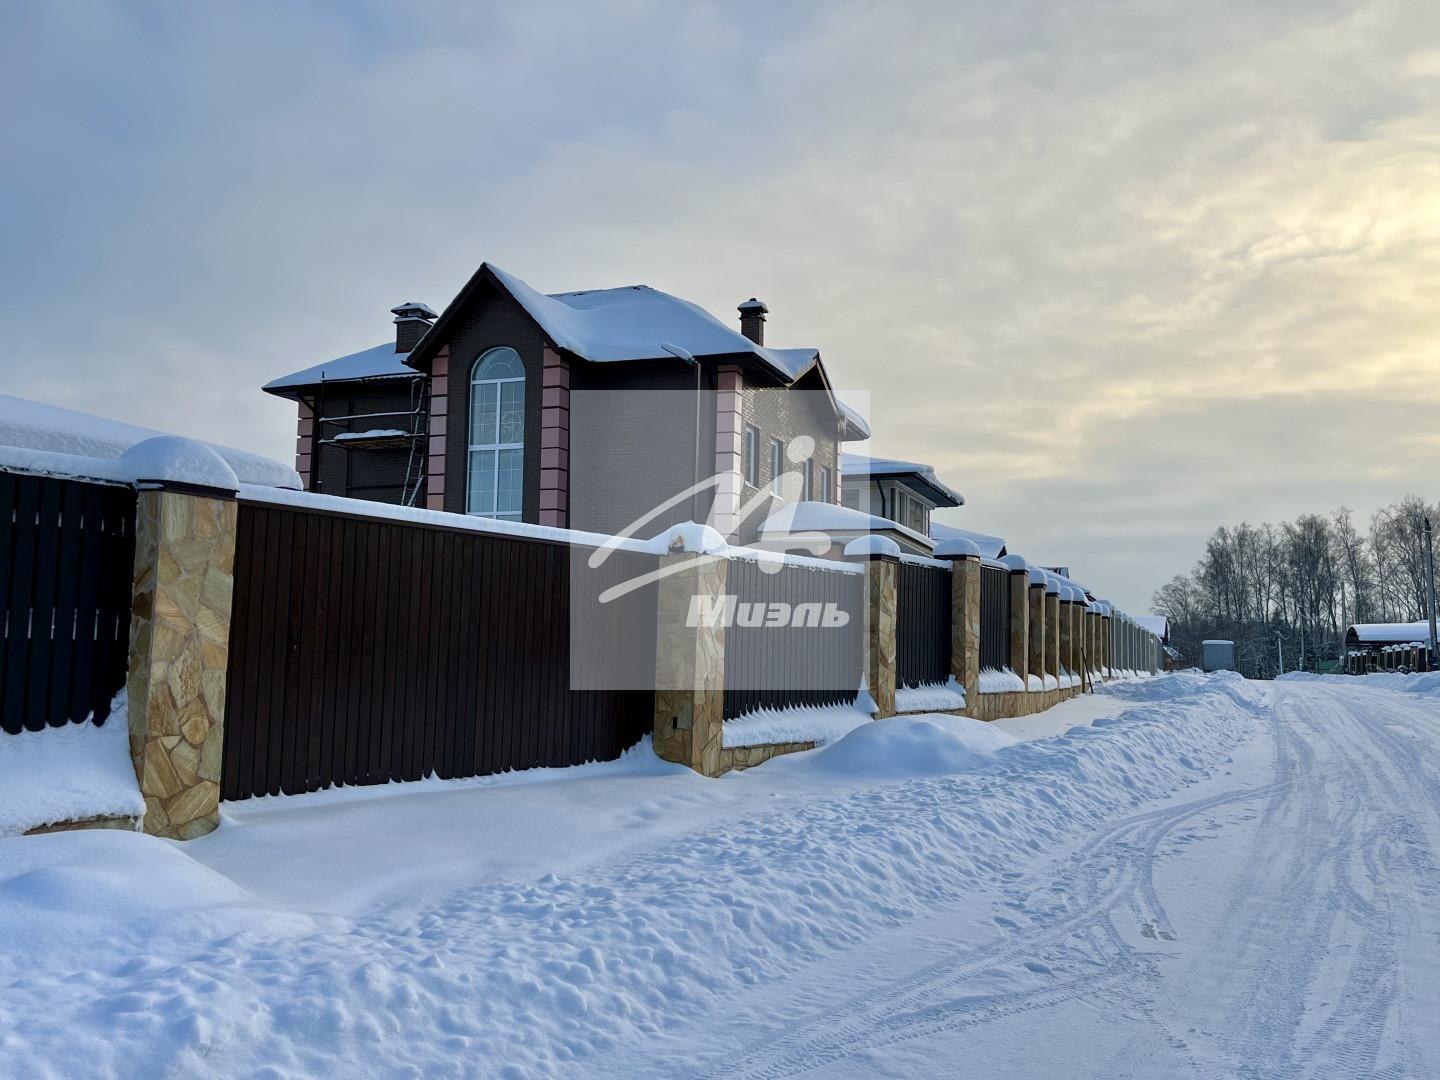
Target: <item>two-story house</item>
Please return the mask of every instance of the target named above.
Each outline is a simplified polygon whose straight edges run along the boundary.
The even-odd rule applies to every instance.
[[[752,298],[739,306],[739,327],[728,326],[695,304],[644,285],[545,295],[493,264],[482,264],[441,314],[413,302],[394,307],[395,341],[309,367],[266,384],[263,390],[298,403],[296,466],[309,490],[505,519],[613,533],[649,516],[643,531],[652,533],[677,520],[710,518],[741,543],[754,539],[781,472],[798,478],[801,498],[838,502],[841,443],[870,436],[863,419],[838,401],[817,348],[774,348],[765,344],[766,305]],[[751,501],[758,506],[743,523],[738,511]]]

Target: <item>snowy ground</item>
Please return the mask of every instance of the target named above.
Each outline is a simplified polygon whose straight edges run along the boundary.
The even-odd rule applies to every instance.
[[[1123,684],[1065,705],[1079,727],[1018,744],[1002,727],[949,717],[868,723],[830,746],[712,782],[657,763],[642,749],[613,764],[476,782],[400,786],[234,804],[220,832],[186,846],[118,832],[0,839],[0,1074],[17,1076],[839,1076],[1128,1077],[1425,1076],[1440,1072],[1440,863],[1440,678],[1300,679],[1268,685],[1186,675]]]

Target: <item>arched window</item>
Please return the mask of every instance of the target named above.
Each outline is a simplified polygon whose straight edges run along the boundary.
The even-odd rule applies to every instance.
[[[519,521],[522,515],[523,498],[524,397],[525,375],[523,362],[514,348],[502,347],[488,350],[477,361],[472,371],[467,493],[467,512],[474,515]]]

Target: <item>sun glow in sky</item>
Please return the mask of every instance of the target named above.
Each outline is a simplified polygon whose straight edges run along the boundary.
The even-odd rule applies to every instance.
[[[877,454],[930,461],[968,500],[950,522],[1004,535],[1032,560],[1063,565],[1131,611],[1145,611],[1154,587],[1192,563],[1212,526],[1351,505],[1361,516],[1411,490],[1435,499],[1440,440],[1440,21],[1430,3],[682,4],[19,5],[1,41],[0,301],[7,330],[3,390],[288,457],[294,413],[257,389],[267,378],[386,339],[392,304],[413,297],[441,308],[480,261],[490,259],[547,291],[644,282],[700,302],[725,319],[751,294],[768,301],[772,342],[820,347],[836,383],[870,392]]]

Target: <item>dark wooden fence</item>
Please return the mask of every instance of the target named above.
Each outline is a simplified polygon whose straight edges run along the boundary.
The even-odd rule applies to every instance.
[[[749,615],[758,609],[746,605],[774,603],[832,605],[849,616],[845,626],[746,626],[741,618],[727,628],[725,643],[726,678],[724,716],[730,720],[756,710],[848,703],[855,698],[862,677],[864,638],[864,575],[788,564],[771,574],[753,559],[731,559],[728,566],[727,594],[735,597],[737,612]]]
[[[896,686],[919,686],[946,682],[951,675],[951,570],[902,560],[897,568]]]
[[[1011,598],[1008,570],[982,564],[981,570],[980,639],[980,669],[1001,670],[1011,666],[1010,646]]]
[[[124,487],[0,472],[0,729],[11,734],[85,720],[91,716],[100,724],[109,716],[111,701],[126,682],[134,553],[135,491]]]
[[[651,729],[654,690],[572,690],[570,678],[572,587],[588,596],[655,566],[655,556],[618,552],[600,570],[572,573],[571,548],[559,543],[420,523],[241,501],[239,513],[222,785],[223,799],[313,790],[333,784],[369,784],[427,776],[456,777],[614,758]],[[651,586],[594,612],[592,621],[577,629],[594,649],[614,648],[646,670],[653,687],[655,595]]]

